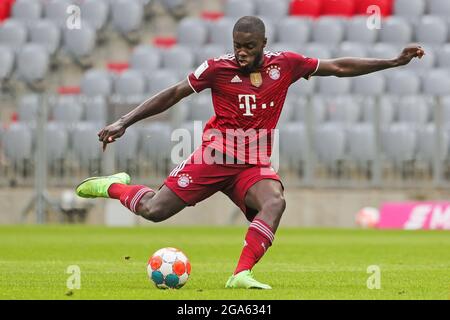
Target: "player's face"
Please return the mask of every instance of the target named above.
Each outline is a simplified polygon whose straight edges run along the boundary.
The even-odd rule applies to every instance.
[[[263,55],[263,51],[266,44],[266,39],[259,35],[251,33],[241,32],[236,32],[233,34],[234,50],[235,58],[241,69],[247,71],[251,71],[257,68],[260,64],[262,60]]]

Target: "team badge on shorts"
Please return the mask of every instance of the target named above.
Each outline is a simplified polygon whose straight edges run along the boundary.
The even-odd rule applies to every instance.
[[[192,177],[188,174],[181,174],[179,177],[177,182],[179,187],[184,188],[185,188],[193,181]]]
[[[269,77],[273,80],[278,80],[280,77],[280,69],[282,69],[278,66],[272,65],[271,66],[270,65],[266,71],[269,75]]]

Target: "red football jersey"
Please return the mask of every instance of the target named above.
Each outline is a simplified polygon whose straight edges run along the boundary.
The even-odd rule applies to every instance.
[[[233,54],[226,55],[205,61],[192,73],[188,75],[188,80],[193,90],[197,93],[207,88],[211,88],[212,101],[215,114],[208,122],[204,128],[202,141],[220,152],[225,153],[238,160],[238,163],[267,164],[271,155],[274,132],[290,85],[301,78],[307,79],[318,69],[319,59],[310,58],[291,52],[274,52],[264,51],[264,64],[253,73],[248,73],[241,70]]]

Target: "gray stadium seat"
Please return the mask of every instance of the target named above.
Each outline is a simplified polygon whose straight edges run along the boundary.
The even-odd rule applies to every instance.
[[[296,45],[295,43],[289,42],[290,43],[282,42],[275,42],[277,43],[272,43],[267,45],[266,48],[266,50],[274,52],[284,52],[286,51],[295,52],[297,53],[301,51],[301,45]]]
[[[37,120],[39,105],[40,105],[39,96],[35,94],[27,94],[19,98],[18,105],[18,116],[20,121],[23,122],[33,122]]]
[[[12,49],[8,47],[1,45],[0,46],[0,82],[3,80],[7,79],[10,77],[13,70],[15,59],[14,53]]]
[[[75,125],[72,135],[73,139],[72,142],[74,154],[81,168],[91,168],[99,169],[100,160],[101,156],[101,144],[99,143],[97,133],[101,128],[93,123],[79,122]]]
[[[429,13],[432,15],[437,15],[442,16],[446,18],[450,17],[450,2],[446,0],[428,0],[428,5]]]
[[[308,57],[323,59],[327,59],[331,58],[331,53],[329,49],[326,45],[318,43],[308,43],[303,47],[301,52],[300,53]]]
[[[377,41],[378,37],[378,29],[369,29],[367,26],[367,17],[363,16],[363,17],[354,16],[356,17],[351,18],[346,25],[345,33],[345,37],[347,41],[352,42],[356,42],[368,44],[371,44]]]
[[[326,114],[326,110],[325,101],[323,97],[319,95],[315,95],[308,99],[304,97],[297,98],[296,105],[293,114],[293,121],[306,122],[307,120],[307,108],[310,103],[310,106],[313,118],[313,122],[317,124],[323,122],[325,119]]]
[[[280,127],[279,131],[280,137],[280,149],[281,159],[286,160],[291,168],[297,169],[301,167],[301,162],[306,160],[309,151],[308,146],[306,130],[304,124],[297,122],[287,123]]]
[[[81,121],[83,114],[83,108],[81,104],[74,97],[70,96],[59,96],[54,107],[53,112],[53,119],[57,122],[65,123],[68,124],[72,124]]]
[[[171,138],[171,134],[172,130],[169,124],[165,122],[151,122],[139,127],[141,139],[140,138],[141,144],[140,149],[145,160],[147,160],[157,165],[166,160],[170,158],[171,149],[172,145]]]
[[[156,70],[160,68],[162,61],[160,51],[153,47],[152,46],[143,44],[136,47],[133,51],[130,58],[130,67],[135,70],[141,71],[144,75],[149,76]]]
[[[381,136],[381,140],[382,148],[388,160],[400,164],[405,161],[414,160],[415,156],[416,148],[416,131],[412,125],[403,123],[393,123],[384,129]]]
[[[277,26],[277,33],[276,31],[278,41],[284,43],[291,43],[296,46],[305,43],[309,41],[310,35],[310,23],[303,19],[296,17],[287,17],[279,22]]]
[[[234,19],[229,18],[225,17],[209,25],[209,33],[211,38],[211,42],[215,44],[219,44],[224,46],[227,51],[232,52],[233,47],[232,38],[232,31],[235,23]]]
[[[196,96],[194,96],[193,100],[189,107],[190,111],[188,116],[188,120],[193,121],[197,120],[205,122],[210,119],[215,113],[214,112],[211,95],[209,91],[203,92]]]
[[[435,69],[433,70],[428,70],[425,76],[423,83],[423,93],[431,95],[446,95],[450,94],[450,75],[448,71],[439,69]]]
[[[116,148],[115,152],[116,160],[118,165],[119,171],[129,171],[132,167],[136,165],[138,160],[137,158],[139,143],[139,131],[134,127],[128,127],[125,134],[116,141]]]
[[[391,59],[396,57],[401,53],[401,49],[397,45],[386,43],[375,43],[369,50],[369,55],[374,58],[385,59]]]
[[[288,95],[297,96],[297,97],[302,96],[313,95],[316,89],[317,79],[319,78],[315,77],[311,77],[309,80],[301,79],[296,82],[289,87]]]
[[[450,69],[450,43],[443,45],[440,49],[436,51],[437,59],[437,66],[440,68]]]
[[[103,29],[106,25],[109,15],[109,2],[102,0],[84,0],[81,4],[80,8],[82,13],[82,19],[87,21],[92,28],[97,31]]]
[[[24,24],[20,21],[13,19],[8,19],[0,25],[0,44],[3,45],[8,46],[14,50],[17,51],[26,43],[27,39],[27,30]]]
[[[225,6],[224,10],[225,16],[233,18],[239,18],[243,16],[251,16],[255,15],[256,11],[255,5],[253,1],[232,0],[228,0],[225,2]]]
[[[404,70],[387,70],[390,72],[386,74],[388,92],[392,94],[402,95],[409,94],[415,94],[419,92],[420,86],[420,80],[418,76],[412,71],[403,69]]]
[[[33,156],[32,148],[33,144],[33,137],[31,129],[27,125],[23,123],[18,122],[16,123],[12,123],[8,129],[4,132],[3,137],[3,146],[6,157],[13,163],[20,165],[24,165],[24,161],[28,161],[32,160]]]
[[[28,0],[18,0],[14,2],[12,9],[12,16],[13,18],[21,21],[25,24],[31,28],[33,27],[35,22],[41,18],[42,12],[42,5],[40,1]]]
[[[112,92],[112,80],[110,75],[106,71],[102,70],[91,69],[85,72],[82,78],[80,86],[81,88],[81,93],[88,96],[109,96]]]
[[[315,21],[312,26],[312,40],[316,42],[325,44],[329,46],[335,46],[339,44],[343,39],[344,35],[344,31],[342,23],[332,18],[324,17]]]
[[[179,22],[177,26],[177,39],[179,44],[185,46],[196,48],[196,47],[203,46],[207,42],[208,38],[208,28],[205,22],[199,18],[191,17],[186,17]]]
[[[417,131],[417,158],[430,164],[434,161],[436,138],[436,129],[435,124],[431,123],[421,127]],[[448,133],[444,129],[441,133],[442,143],[442,148],[440,152],[441,156],[440,161],[444,160],[447,158],[449,150],[448,148],[449,142],[449,137]]]
[[[328,117],[328,121],[332,122],[336,122],[346,124],[351,124],[356,123],[359,119],[360,113],[360,109],[358,105],[355,101],[353,97],[348,95],[342,96],[335,96],[331,98],[325,98],[326,109]]]
[[[164,68],[174,70],[191,70],[194,65],[194,55],[188,47],[180,46],[182,45],[179,45],[172,47],[163,52],[162,57],[162,63]]]
[[[411,70],[415,72],[417,74],[421,75],[434,67],[436,59],[435,54],[435,50],[427,46],[423,47],[426,53],[420,60],[416,58],[412,60],[411,61],[406,68]],[[438,50],[440,49],[435,49]]]
[[[45,2],[44,3],[44,7],[45,17],[55,22],[59,27],[64,28],[66,27],[67,20],[69,16],[67,12],[67,8],[73,3],[68,0],[50,0]]]
[[[82,28],[78,29],[65,29],[64,38],[65,49],[71,54],[78,58],[89,56],[93,51],[95,47],[96,41],[96,34],[95,30],[91,27],[87,21],[82,21]]]
[[[272,43],[276,41],[276,23],[271,19],[267,17],[259,16],[260,19],[264,22],[265,26],[265,34],[268,43]]]
[[[363,95],[382,95],[385,90],[385,79],[383,75],[379,73],[373,73],[365,75],[358,77],[352,78],[352,92],[356,94]]]
[[[43,45],[47,50],[50,55],[55,54],[59,48],[61,44],[61,32],[57,25],[53,21],[46,19],[42,19],[35,22],[30,30],[30,42]]]
[[[320,94],[327,95],[339,95],[346,94],[350,92],[351,84],[351,78],[325,77],[318,77],[318,90]]]
[[[450,124],[450,95],[448,95],[441,98],[441,101],[443,113],[443,120],[446,125]]]
[[[367,55],[367,49],[366,45],[360,43],[352,42],[342,42],[336,51],[335,57],[366,57]]]
[[[395,0],[394,3],[394,7],[393,9],[396,16],[404,17],[410,21],[417,20],[425,13],[426,4],[426,0]]]
[[[375,119],[375,109],[378,108],[380,112],[380,124],[389,124],[393,122],[396,115],[394,104],[390,96],[381,96],[378,101],[372,97],[367,97],[361,101],[362,111],[362,121],[370,123],[374,123]]]
[[[139,71],[133,70],[127,70],[117,76],[114,82],[114,92],[122,96],[138,96],[143,94],[146,90],[146,83],[145,78]]]
[[[38,80],[42,80],[45,76],[48,69],[49,63],[49,58],[48,54],[46,50],[43,46],[37,44],[29,43],[22,48],[18,54],[17,61],[17,70],[19,78],[31,83],[32,82]]]
[[[55,165],[58,161],[60,162],[66,158],[68,153],[69,145],[69,136],[65,126],[58,123],[49,122],[46,128],[47,150],[47,162],[51,165]]]
[[[424,97],[419,95],[409,95],[400,97],[397,106],[398,114],[398,118],[399,122],[407,123],[416,124],[422,125],[428,122],[430,118],[430,108],[427,103]]]
[[[177,83],[178,79],[177,74],[170,70],[166,70],[162,69],[155,72],[149,77],[147,79],[148,83],[149,93],[154,94],[166,89],[170,86],[172,86]]]
[[[112,3],[112,24],[114,28],[122,34],[126,34],[130,32],[136,31],[140,28],[143,21],[144,11],[142,2],[135,0],[117,0]]]
[[[197,65],[199,65],[208,59],[217,58],[225,54],[226,54],[226,50],[224,46],[219,44],[207,44],[196,50],[196,54],[195,63]]]
[[[412,29],[406,19],[399,17],[392,16],[386,19],[385,19],[380,30],[380,41],[387,43],[400,44],[405,44],[411,41],[412,37]]]
[[[256,8],[256,13],[261,16],[269,18],[275,22],[279,21],[288,16],[288,2],[284,1],[261,0],[255,2]]]
[[[95,97],[90,97],[84,102],[86,117],[86,121],[91,122],[100,123],[104,124],[107,120],[107,103],[104,96],[97,96]]]
[[[423,16],[418,22],[415,28],[416,41],[421,44],[435,45],[440,45],[444,44],[447,40],[448,35],[447,24],[443,18],[435,16]]]
[[[279,122],[277,123],[284,125],[284,124],[292,121],[294,116],[295,108],[297,107],[295,98],[288,95],[285,100],[282,111],[280,115]]]
[[[342,126],[335,123],[325,123],[320,125],[316,128],[315,135],[315,150],[317,154],[319,160],[328,166],[334,166],[338,160],[344,160],[346,143],[345,138],[345,132]]]
[[[376,156],[376,148],[375,131],[373,125],[368,123],[362,123],[358,124],[355,124],[349,127],[346,132],[346,138],[348,145],[348,154],[350,159],[358,163],[362,163],[374,160]]]

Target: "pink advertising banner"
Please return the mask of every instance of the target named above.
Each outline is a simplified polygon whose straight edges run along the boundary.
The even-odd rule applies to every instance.
[[[385,203],[381,206],[379,223],[377,227],[381,229],[408,229],[412,230],[417,229],[431,229],[450,230],[450,202],[444,201],[437,202],[391,202]]]

